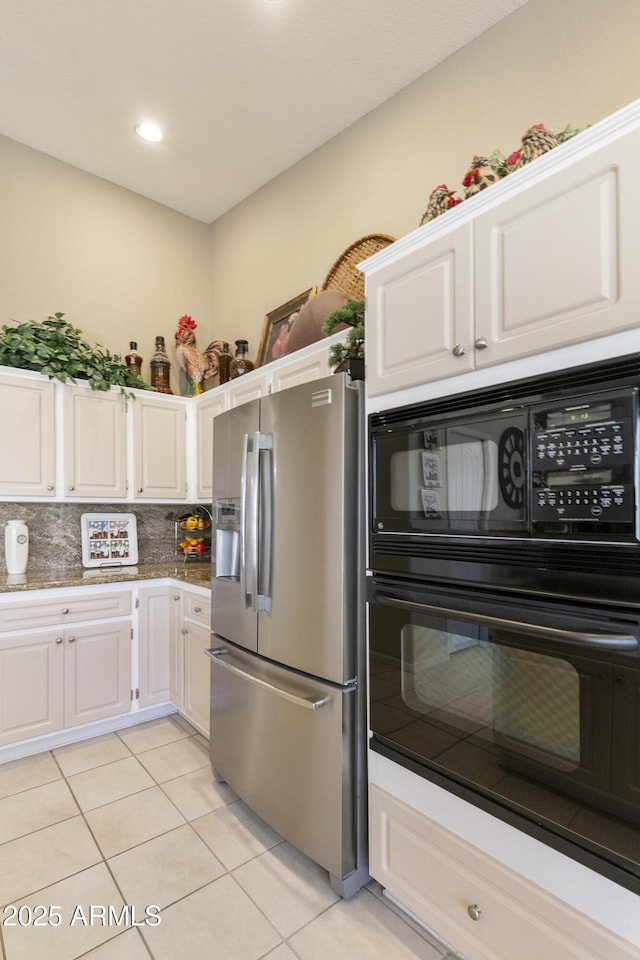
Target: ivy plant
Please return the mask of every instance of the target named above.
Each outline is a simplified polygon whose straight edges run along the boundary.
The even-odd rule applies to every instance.
[[[113,385],[120,386],[124,395],[131,396],[127,388],[151,389],[149,384],[138,374],[124,365],[122,358],[99,345],[92,347],[82,339],[81,331],[66,321],[63,313],[58,312],[41,322],[29,321],[11,326],[4,324],[0,336],[0,365],[36,371],[51,378],[65,382],[86,379],[93,390],[107,390]]]

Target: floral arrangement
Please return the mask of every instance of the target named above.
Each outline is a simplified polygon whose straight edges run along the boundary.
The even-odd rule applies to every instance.
[[[455,191],[451,190],[444,184],[439,185],[430,194],[427,208],[420,221],[420,225],[424,225],[443,213],[518,169],[550,150],[581,132],[581,128],[574,128],[569,125],[560,131],[552,132],[546,129],[543,124],[535,124],[526,131],[522,138],[521,146],[507,156],[497,149],[487,157],[474,156],[471,164],[462,181],[465,192],[464,198],[455,196]]]

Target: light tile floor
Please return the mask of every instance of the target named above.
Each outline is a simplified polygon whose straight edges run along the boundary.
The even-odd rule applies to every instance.
[[[183,960],[435,960],[454,957],[384,899],[379,885],[373,881],[347,902],[335,896],[326,873],[255,816],[226,785],[213,781],[206,741],[178,714],[0,766],[0,960]]]

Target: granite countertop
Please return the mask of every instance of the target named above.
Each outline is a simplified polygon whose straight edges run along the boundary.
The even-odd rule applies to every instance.
[[[109,570],[97,568],[68,567],[46,570],[28,571],[24,574],[8,575],[0,575],[0,593],[19,592],[42,589],[97,585],[117,582],[130,583],[139,581],[171,578],[189,585],[210,587],[211,564],[203,562],[182,563],[171,560],[163,563],[140,563],[135,566],[124,566]]]

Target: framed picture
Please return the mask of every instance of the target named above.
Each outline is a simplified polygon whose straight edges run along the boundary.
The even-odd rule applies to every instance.
[[[136,565],[138,558],[137,527],[135,514],[100,513],[96,514],[81,514],[82,556],[84,567],[103,567],[129,565]]]
[[[287,338],[292,325],[298,312],[317,291],[317,287],[313,286],[308,290],[284,304],[273,310],[266,315],[263,326],[256,365],[261,366],[285,355]]]

